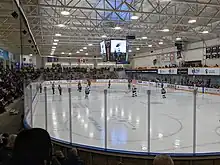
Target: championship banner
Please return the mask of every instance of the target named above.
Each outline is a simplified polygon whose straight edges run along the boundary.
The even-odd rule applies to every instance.
[[[177,74],[177,68],[166,68],[164,69],[158,69],[158,74],[173,74],[171,75]]]
[[[220,68],[188,68],[188,75],[220,75]]]

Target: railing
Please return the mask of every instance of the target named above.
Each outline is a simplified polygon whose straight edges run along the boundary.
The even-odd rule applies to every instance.
[[[64,81],[64,80],[57,81],[46,81],[41,84],[43,88],[41,94],[39,89],[40,82],[32,83],[25,88],[25,123],[27,127],[38,127],[46,129],[54,140],[65,144],[78,146],[89,149],[93,149],[101,151],[107,151],[142,155],[160,153],[168,153],[176,155],[190,156],[195,155],[218,155],[220,144],[219,140],[220,130],[218,126],[218,111],[220,103],[218,94],[219,90],[198,88],[168,84],[163,84],[167,91],[167,99],[161,98],[161,84],[143,81],[133,81],[137,88],[137,97],[132,97],[132,93],[127,89],[127,80],[122,79],[111,80],[112,84],[110,89],[108,89],[108,80],[92,80],[91,93],[88,100],[84,98],[84,88],[86,85],[86,81],[82,81],[83,88],[82,92],[77,92],[77,84],[79,80]],[[62,88],[62,96],[59,95],[57,88],[59,83]],[[53,82],[55,83],[55,94],[52,93],[51,86]],[[210,93],[215,92],[216,95],[204,95],[205,92]]]

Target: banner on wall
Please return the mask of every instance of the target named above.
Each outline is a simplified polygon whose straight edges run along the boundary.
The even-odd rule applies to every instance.
[[[3,58],[5,60],[9,60],[8,52],[2,49],[0,49],[0,58]]]
[[[188,68],[188,75],[220,75],[220,68]]]
[[[158,74],[174,74],[172,75],[177,74],[177,68],[167,68],[163,69],[158,69]]]

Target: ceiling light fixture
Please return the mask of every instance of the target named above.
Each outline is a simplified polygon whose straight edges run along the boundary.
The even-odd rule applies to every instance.
[[[148,45],[148,47],[152,47],[152,45]]]
[[[57,36],[58,36],[58,37],[62,35],[58,33],[54,35]]]
[[[69,15],[71,13],[68,11],[62,11],[61,14],[65,16]]]
[[[32,54],[29,54],[29,56],[32,56]]]
[[[54,39],[54,42],[59,42],[59,40],[58,39]]]
[[[137,20],[139,17],[135,15],[134,15],[130,17],[132,18],[130,19],[134,20]]]
[[[122,27],[117,26],[113,29],[118,30],[122,29],[120,28]]]
[[[195,19],[191,19],[187,22],[191,24],[193,23],[196,23],[196,20]]]
[[[100,36],[103,38],[104,38],[108,37],[105,35]]]
[[[76,53],[80,53],[78,50]]]
[[[142,39],[146,39],[148,38],[144,36],[143,38],[142,36]]]
[[[51,49],[51,51],[55,51],[55,49]]]
[[[86,50],[87,48],[88,47],[84,47],[82,48]]]
[[[53,43],[53,45],[58,45],[58,43]]]
[[[136,50],[140,50],[140,48],[136,48]]]
[[[72,53],[69,53],[69,55],[72,55]]]
[[[88,44],[88,46],[92,46],[94,44],[89,43],[91,44]]]
[[[80,49],[80,51],[83,51],[83,49]]]
[[[132,50],[128,50],[128,52],[132,52]]]
[[[65,54],[63,51],[61,54]]]
[[[52,46],[52,49],[56,49],[56,46]]]
[[[164,29],[160,31],[166,32],[169,32],[169,29]]]
[[[205,34],[210,33],[206,30],[205,30],[201,33]]]
[[[178,41],[182,40],[179,36],[178,38],[177,36],[176,41]]]
[[[160,40],[159,45],[162,45],[164,43],[161,41]]]
[[[85,53],[85,55],[88,55],[88,53]]]
[[[65,25],[63,24],[59,24],[56,26],[63,28],[61,27],[65,27]]]

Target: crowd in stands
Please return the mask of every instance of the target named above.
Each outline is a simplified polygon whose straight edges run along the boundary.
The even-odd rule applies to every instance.
[[[5,110],[5,106],[6,106],[11,103],[16,99],[23,95],[23,88],[24,82],[27,82],[31,80],[34,80],[40,76],[40,71],[36,71],[35,69],[31,68],[24,68],[20,70],[16,70],[6,69],[0,68],[0,113],[4,112]]]
[[[117,76],[113,70],[112,72],[109,68],[95,69],[81,68],[75,67],[69,68],[71,67],[63,68],[57,66],[55,67],[44,69],[43,74],[44,80],[68,80],[87,79],[116,79],[117,77]]]

